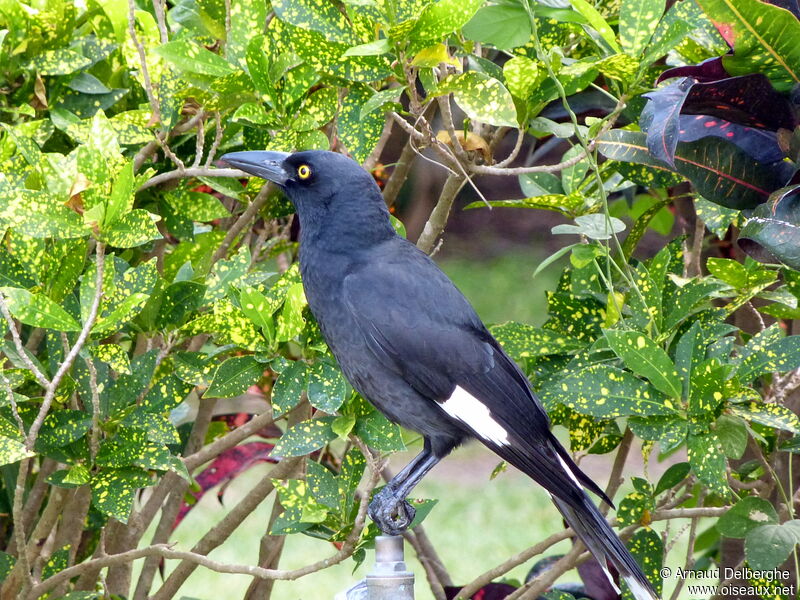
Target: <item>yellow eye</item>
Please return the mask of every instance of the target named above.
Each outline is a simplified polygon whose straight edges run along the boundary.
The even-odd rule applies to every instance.
[[[297,173],[299,178],[304,180],[309,178],[311,175],[311,170],[309,166],[305,164],[298,166]]]

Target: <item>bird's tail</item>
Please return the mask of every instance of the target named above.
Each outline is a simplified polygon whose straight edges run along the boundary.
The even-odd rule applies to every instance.
[[[658,600],[658,596],[635,560],[594,504],[584,492],[583,497],[583,506],[576,508],[553,495],[554,502],[566,521],[600,564],[608,577],[612,586],[617,587],[607,568],[607,564],[612,564],[627,584],[636,600]]]

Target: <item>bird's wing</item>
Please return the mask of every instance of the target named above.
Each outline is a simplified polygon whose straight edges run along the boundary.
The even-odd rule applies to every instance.
[[[583,502],[577,494],[581,484],[604,498],[603,492],[574,463],[549,430],[549,418],[531,389],[525,376],[489,333],[463,295],[428,257],[415,251],[396,256],[379,263],[365,263],[346,276],[343,282],[344,302],[364,337],[369,350],[423,396],[438,403],[444,412],[499,454],[519,454],[518,462],[524,457],[530,475],[552,493],[562,496],[569,490],[575,492],[573,500]]]

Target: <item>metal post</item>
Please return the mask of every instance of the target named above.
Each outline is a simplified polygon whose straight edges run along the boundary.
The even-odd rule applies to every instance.
[[[404,560],[404,539],[400,536],[378,536],[375,540],[376,561],[372,572],[368,574],[366,578],[368,593],[367,600],[414,600],[414,574],[408,570]]]
[[[402,536],[378,536],[375,540],[375,551],[376,561],[371,572],[365,578],[346,590],[336,595],[334,600],[414,600],[414,574],[408,570],[404,560],[404,542]]]

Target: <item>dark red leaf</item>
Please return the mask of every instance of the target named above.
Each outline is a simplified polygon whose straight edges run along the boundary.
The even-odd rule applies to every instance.
[[[471,598],[473,600],[502,600],[518,589],[508,584],[500,583],[489,583],[474,594]],[[455,599],[462,588],[459,586],[448,586],[444,588],[447,599],[450,600]]]
[[[771,163],[782,159],[784,155],[777,142],[777,133],[736,124],[719,118],[703,115],[681,115],[680,120],[679,142],[691,142],[710,136],[722,138],[736,145],[757,161],[764,163]]]
[[[690,77],[700,82],[715,81],[730,77],[730,75],[724,68],[722,61],[722,57],[714,57],[706,60],[696,65],[690,65],[672,68],[665,71],[657,78],[657,84],[667,79],[681,77]]]
[[[789,11],[793,13],[800,20],[800,2],[797,0],[763,0],[768,3],[779,7]]]
[[[200,489],[192,492],[195,502],[190,504],[184,500],[172,528],[175,529],[205,493],[219,485],[225,486],[237,476],[252,466],[261,462],[277,462],[277,460],[269,457],[270,452],[274,449],[274,444],[263,442],[250,442],[227,450],[221,454],[205,469],[194,479]]]
[[[792,107],[788,99],[774,89],[767,77],[762,74],[752,74],[743,76],[726,78],[718,81],[698,82],[692,85],[680,111],[684,114],[716,116],[738,124],[776,131],[780,128],[793,129],[797,123]]]
[[[695,81],[687,77],[646,95],[649,101],[642,112],[639,125],[647,132],[647,147],[652,156],[674,168],[674,156],[679,138],[681,109]]]

